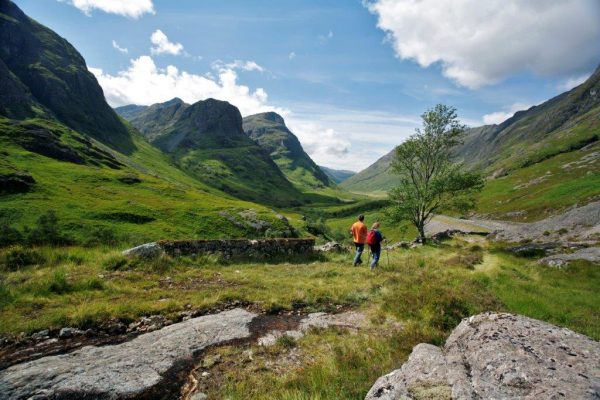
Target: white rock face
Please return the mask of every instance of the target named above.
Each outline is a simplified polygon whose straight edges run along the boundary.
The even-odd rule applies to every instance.
[[[80,399],[84,398],[117,399],[128,398],[142,395],[164,383],[165,376],[170,370],[187,361],[207,347],[235,339],[247,338],[251,334],[247,326],[256,315],[240,308],[216,314],[200,317],[168,326],[162,329],[141,335],[125,343],[100,347],[88,346],[67,354],[50,356],[24,363],[15,365],[0,372],[0,398],[5,400],[59,398]]]
[[[399,369],[378,379],[366,396],[366,400],[422,399],[600,399],[600,343],[575,332],[522,316],[507,314],[485,313],[462,321],[448,339],[443,349],[427,344],[417,345],[406,363]]]

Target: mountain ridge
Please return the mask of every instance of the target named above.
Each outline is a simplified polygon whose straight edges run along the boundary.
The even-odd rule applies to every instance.
[[[290,181],[300,188],[316,189],[335,185],[329,178],[304,150],[299,140],[288,128],[283,117],[275,112],[266,112],[243,117],[243,127],[246,134],[268,152],[274,161]]]

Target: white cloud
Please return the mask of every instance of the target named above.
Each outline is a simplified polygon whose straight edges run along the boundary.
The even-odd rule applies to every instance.
[[[213,62],[213,67],[218,70],[236,70],[253,71],[264,72],[265,70],[264,68],[254,61],[248,61],[236,60],[230,63],[224,63],[220,61]]]
[[[128,53],[128,49],[126,48],[120,47],[118,43],[114,40],[112,40],[112,44],[113,48],[124,54]]]
[[[595,67],[600,57],[600,2],[596,0],[551,0],[541,1],[519,0],[464,0],[450,1],[428,0],[364,0],[370,11],[378,16],[378,27],[386,32],[399,58],[414,60],[424,68],[436,63],[441,63],[444,75],[462,85],[473,89],[498,82],[518,72],[531,72],[538,75],[571,75],[580,74]]]
[[[296,57],[296,53],[292,51],[292,52],[289,53],[288,58],[289,59],[291,60],[295,58]]]
[[[107,13],[116,14],[131,18],[138,18],[144,14],[148,13],[153,14],[155,13],[152,0],[58,0],[61,1],[65,1],[79,9],[89,16],[91,15],[92,10],[97,9]]]
[[[179,43],[170,42],[167,36],[159,29],[153,32],[150,39],[153,45],[151,49],[151,53],[156,55],[161,54],[167,54],[178,55],[182,54],[183,50],[183,45]]]
[[[90,68],[91,72],[95,75],[103,89],[108,102],[113,106],[118,106],[130,104],[148,105],[169,100],[177,96],[190,104],[208,98],[213,98],[228,101],[238,107],[243,115],[248,115],[268,111],[275,111],[285,115],[287,110],[274,107],[267,105],[268,94],[261,88],[251,91],[247,86],[238,84],[236,70],[224,68],[217,71],[217,76],[198,75],[184,71],[180,71],[176,66],[170,65],[163,69],[157,67],[153,59],[149,56],[142,56],[136,59],[132,59],[129,68],[112,76],[97,68]]]
[[[503,110],[484,115],[482,119],[485,125],[498,124],[503,122],[514,115],[517,111],[526,110],[532,106],[532,104],[520,103],[515,103],[503,109]]]
[[[585,82],[590,76],[590,74],[585,74],[577,76],[571,77],[570,77],[565,80],[557,86],[557,90],[558,89],[563,92],[568,91],[581,84]]]

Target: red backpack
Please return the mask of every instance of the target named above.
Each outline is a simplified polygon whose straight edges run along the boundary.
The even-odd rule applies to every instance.
[[[378,240],[377,235],[375,230],[369,230],[367,236],[367,244],[372,246],[378,244]]]

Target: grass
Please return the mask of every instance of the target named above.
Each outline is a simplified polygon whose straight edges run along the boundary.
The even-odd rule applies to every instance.
[[[173,165],[160,151],[134,135],[137,151],[126,157],[117,153],[112,153],[123,166],[119,170],[103,165],[91,165],[94,160],[85,155],[86,165],[62,161],[26,150],[14,142],[15,138],[27,135],[20,126],[11,124],[8,120],[0,118],[0,144],[3,154],[0,161],[0,173],[19,171],[25,172],[33,177],[36,183],[30,192],[0,195],[0,226],[8,226],[22,231],[25,226],[33,226],[39,217],[51,210],[55,211],[61,225],[78,244],[97,241],[99,230],[112,231],[113,242],[133,245],[160,239],[247,237],[265,236],[263,232],[258,232],[247,225],[238,223],[223,215],[235,215],[245,210],[254,209],[260,219],[269,221],[275,230],[284,230],[285,226],[276,216],[276,211],[268,207],[236,199],[212,188],[190,177]],[[39,120],[30,120],[26,122],[55,133],[60,137],[59,141],[79,154],[80,148],[70,143],[83,140],[81,135],[57,123]],[[140,179],[139,183],[124,183],[122,179],[132,175]],[[100,143],[94,142],[95,146],[105,149]]]
[[[488,310],[513,312],[544,320],[600,339],[600,270],[582,262],[561,270],[539,266],[534,259],[515,257],[490,245],[481,237],[459,237],[440,245],[390,252],[389,265],[384,254],[379,270],[350,267],[351,254],[334,254],[322,257],[300,257],[292,261],[256,262],[225,262],[213,256],[173,258],[167,257],[152,261],[124,259],[113,247],[45,247],[4,249],[0,254],[0,324],[3,336],[65,326],[87,328],[114,319],[127,323],[144,316],[160,313],[170,318],[187,309],[214,309],[236,301],[266,313],[278,313],[296,310],[333,312],[340,308],[358,310],[367,316],[368,326],[354,334],[343,329],[317,330],[300,339],[282,338],[272,349],[252,345],[224,347],[211,350],[207,357],[217,354],[221,358],[210,374],[220,378],[206,381],[207,389],[213,398],[250,399],[362,399],[376,378],[398,367],[405,361],[414,345],[424,342],[440,345],[463,317]],[[15,256],[20,250],[29,256],[20,258]],[[15,260],[20,263],[18,267],[7,265]]]

